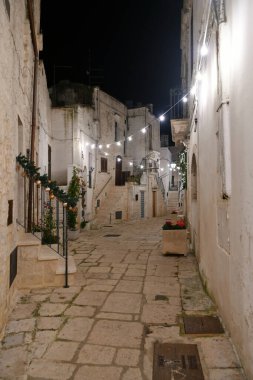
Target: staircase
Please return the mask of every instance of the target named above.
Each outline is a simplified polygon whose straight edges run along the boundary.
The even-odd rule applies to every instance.
[[[99,208],[97,208],[97,213],[94,220],[94,224],[98,226],[120,222],[123,220],[127,220],[127,210],[128,186],[113,186],[107,194],[107,197],[103,199]]]
[[[178,191],[169,191],[168,205],[167,208],[168,212],[170,213],[175,210],[175,211],[179,211],[178,200]]]
[[[18,235],[18,240],[17,244],[18,248],[18,257],[17,278],[16,280],[17,288],[22,289],[29,288],[38,288],[52,286],[65,286],[65,259],[48,246],[46,245],[41,245],[40,240],[30,233],[25,233],[19,230]],[[73,256],[69,255],[68,258],[68,281],[69,285],[73,285],[75,282],[75,274],[77,271]]]

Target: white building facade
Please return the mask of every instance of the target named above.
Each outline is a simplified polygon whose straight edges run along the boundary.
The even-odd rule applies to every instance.
[[[42,47],[42,37],[40,33],[40,1],[12,1],[6,0],[0,2],[0,28],[1,32],[0,45],[0,148],[1,164],[0,169],[1,191],[0,234],[1,238],[0,261],[0,336],[2,335],[4,326],[9,312],[15,297],[18,261],[17,253],[18,235],[18,226],[24,224],[24,196],[23,181],[16,170],[16,156],[20,153],[26,156],[31,156],[31,126],[39,123],[35,93],[42,92],[46,87],[46,83],[43,65],[38,59],[38,54]],[[34,127],[34,160],[38,161],[39,150],[38,145],[39,135]],[[42,109],[40,118],[44,118]]]
[[[252,1],[222,0],[211,1],[207,0],[185,0],[182,12],[182,69],[183,85],[186,93],[192,89],[189,105],[189,126],[186,132],[189,136],[187,141],[188,147],[188,217],[191,235],[191,244],[197,255],[202,276],[209,292],[214,297],[249,379],[253,378],[253,288],[252,284],[253,262],[252,238],[253,234],[253,200],[252,196],[253,180],[253,164],[251,146],[253,139],[253,130],[251,124],[251,112],[253,100],[253,86],[252,67],[253,63],[252,12]]]

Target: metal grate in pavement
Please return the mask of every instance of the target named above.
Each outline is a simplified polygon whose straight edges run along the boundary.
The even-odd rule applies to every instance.
[[[162,343],[156,342],[154,347],[153,368],[153,380],[178,380],[182,379],[193,380],[204,380],[204,378],[200,361],[197,346],[196,344],[178,344]]]
[[[218,317],[219,316],[184,316],[183,318],[185,335],[186,334],[197,334],[201,335],[216,334],[220,334],[224,333],[224,330]]]

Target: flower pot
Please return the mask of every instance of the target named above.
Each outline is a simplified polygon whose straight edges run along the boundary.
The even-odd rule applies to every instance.
[[[68,233],[68,240],[72,240],[70,241],[78,239],[80,232],[80,230],[78,229],[74,230],[70,230],[69,228]]]
[[[173,229],[169,230],[163,230],[162,233],[162,253],[165,254],[181,254],[185,256],[186,256],[189,251],[188,247],[187,230],[185,229]]]

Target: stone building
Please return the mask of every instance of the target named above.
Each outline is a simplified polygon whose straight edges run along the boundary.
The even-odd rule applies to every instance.
[[[20,152],[27,156],[32,154],[36,161],[39,153],[38,146],[36,97],[38,86],[46,87],[43,65],[39,60],[39,52],[42,47],[42,39],[40,33],[40,1],[13,1],[5,0],[0,2],[0,113],[0,142],[1,146],[0,153],[1,164],[0,169],[1,193],[0,200],[1,204],[0,225],[1,246],[0,251],[0,335],[15,296],[17,265],[17,252],[18,236],[17,231],[18,225],[24,223],[24,212],[23,205],[24,195],[22,185],[16,171],[16,157]],[[33,139],[30,138],[33,132]]]
[[[109,223],[117,219],[123,220],[162,215],[165,211],[166,202],[161,191],[162,184],[158,180],[158,173],[160,154],[160,126],[159,122],[150,111],[148,107],[141,107],[133,109],[127,109],[125,105],[98,88],[90,88],[84,85],[65,82],[60,83],[50,90],[51,97],[53,102],[52,115],[52,176],[61,186],[67,186],[70,180],[73,166],[78,167],[79,175],[85,183],[84,198],[81,209],[80,218],[97,225]],[[128,177],[135,178],[137,183],[127,181]]]
[[[251,120],[253,78],[252,73],[253,58],[252,19],[252,1],[220,0],[215,1],[185,0],[182,12],[182,76],[185,93],[190,91],[188,123],[185,123],[185,142],[188,146],[188,217],[191,233],[191,243],[199,262],[201,274],[209,292],[215,298],[223,319],[245,369],[248,378],[253,378],[253,313],[252,279],[253,265],[252,257],[253,215],[252,180],[253,166],[251,147],[253,136]]]

